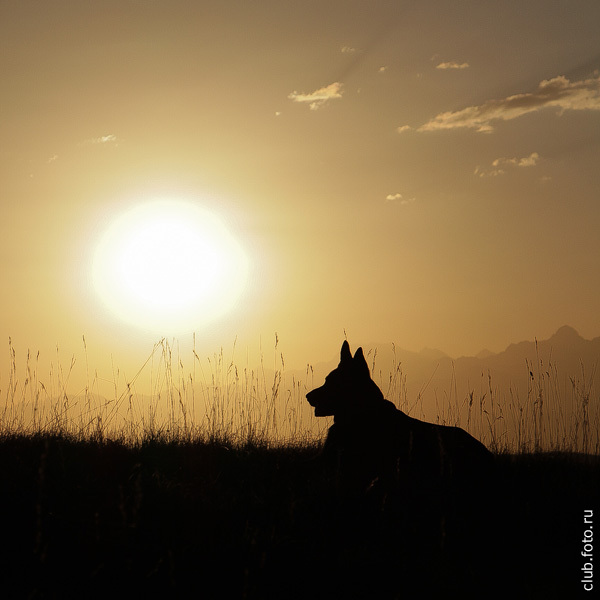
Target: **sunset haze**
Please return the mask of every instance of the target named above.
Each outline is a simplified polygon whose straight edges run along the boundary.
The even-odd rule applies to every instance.
[[[1,309],[0,340],[8,349],[8,337],[23,361],[28,349],[50,360],[58,349],[67,366],[74,353],[82,365],[83,335],[91,368],[110,381],[116,367],[135,374],[162,335],[181,342],[204,356],[235,343],[241,361],[264,352],[271,358],[276,333],[288,367],[297,368],[335,356],[346,333],[352,345],[391,341],[411,351],[437,347],[451,357],[473,356],[485,348],[498,353],[515,341],[550,338],[562,325],[572,325],[586,340],[599,336],[600,260],[600,5],[597,1],[467,2],[266,1],[254,2],[161,1],[40,2],[2,0],[0,4],[0,137],[0,253]],[[110,310],[94,288],[92,269],[95,251],[111,225],[131,209],[156,200],[190,203],[215,215],[239,245],[247,261],[247,279],[231,310],[218,316],[191,315],[184,331],[138,326]],[[0,370],[5,381],[9,351]]]

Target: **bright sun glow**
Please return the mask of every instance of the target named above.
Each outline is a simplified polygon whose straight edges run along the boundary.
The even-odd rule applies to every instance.
[[[95,253],[93,267],[93,282],[95,289],[110,310],[120,318],[141,328],[167,335],[193,330],[221,316],[234,307],[245,286],[248,272],[248,260],[243,250],[224,225],[215,215],[191,203],[167,200],[159,200],[140,205],[128,211],[113,222],[100,241]]]

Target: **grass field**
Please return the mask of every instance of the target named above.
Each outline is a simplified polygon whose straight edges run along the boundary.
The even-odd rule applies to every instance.
[[[596,398],[582,398],[582,410],[557,427],[546,427],[537,390],[521,412],[521,444],[509,444],[505,420],[497,415],[508,407],[465,398],[469,429],[495,450],[497,467],[488,487],[460,494],[409,488],[399,495],[341,494],[334,477],[320,466],[319,450],[324,431],[305,426],[312,419],[304,396],[311,381],[286,380],[282,362],[274,361],[272,373],[239,369],[216,355],[207,373],[185,373],[168,345],[162,344],[151,374],[153,393],[144,402],[136,390],[139,379],[115,385],[112,399],[101,395],[93,378],[83,393],[73,396],[66,392],[64,369],[43,385],[30,356],[21,376],[15,362],[4,395],[0,426],[0,512],[3,518],[2,547],[2,598],[411,598],[426,595],[467,598],[574,598],[583,593],[584,567],[591,564],[581,554],[600,502],[600,459],[597,448]],[[389,379],[392,394],[404,409],[399,371]],[[544,388],[545,412],[552,409]],[[580,452],[583,439],[592,451]]]

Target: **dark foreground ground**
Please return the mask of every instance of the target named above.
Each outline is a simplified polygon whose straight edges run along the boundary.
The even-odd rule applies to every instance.
[[[231,448],[223,444],[149,442],[135,449],[116,443],[84,443],[58,437],[17,437],[0,440],[0,514],[1,518],[0,597],[9,598],[382,598],[454,597],[459,598],[562,598],[593,597],[600,589],[600,543],[594,544],[593,557],[599,564],[593,593],[583,594],[584,567],[596,564],[581,556],[584,534],[600,527],[600,459],[567,454],[499,456],[493,485],[479,494],[450,498],[363,496],[342,495],[332,479],[323,474],[314,448]],[[594,510],[593,523],[584,524],[584,510]]]

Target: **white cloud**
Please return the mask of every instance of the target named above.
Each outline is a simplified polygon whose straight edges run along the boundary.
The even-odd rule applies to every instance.
[[[388,202],[392,202],[401,200],[403,196],[399,193],[394,193],[396,194],[388,194],[386,197],[386,201]]]
[[[445,62],[439,63],[436,67],[436,69],[445,70],[462,70],[470,67],[468,62],[459,63],[456,61]]]
[[[393,194],[388,194],[386,197],[386,203],[393,203],[403,205],[408,205],[415,202],[416,198],[404,198],[402,194],[398,193]]]
[[[397,132],[400,133],[402,133],[406,131],[412,130],[412,127],[408,125],[404,125],[397,128]]]
[[[57,160],[58,160],[58,155],[54,154],[47,161],[49,165]]]
[[[496,159],[492,162],[492,166],[497,167],[501,165],[516,165],[518,161],[518,159],[514,158],[500,158]]]
[[[500,158],[496,159],[492,162],[492,166],[496,167],[501,166],[509,166],[526,167],[535,166],[539,159],[539,154],[536,152],[532,152],[529,156],[521,158]]]
[[[600,110],[600,76],[578,81],[571,81],[563,76],[558,76],[552,79],[542,81],[534,92],[515,94],[499,100],[489,100],[478,106],[471,106],[458,111],[442,112],[416,130],[421,132],[467,128],[473,129],[483,133],[491,133],[493,129],[493,123],[497,121],[508,121],[545,108],[553,107],[558,109],[559,115],[568,110]]]
[[[356,52],[356,49],[352,47],[348,46],[344,46],[341,48],[341,52],[347,54],[352,54]]]
[[[523,168],[535,166],[539,160],[540,156],[537,152],[532,152],[529,156],[521,158],[504,158],[504,157],[495,159],[491,164],[493,168],[492,169],[488,169],[477,166],[474,172],[474,174],[480,177],[498,176],[505,174],[507,169],[514,168]]]
[[[381,66],[380,68],[379,66],[378,72],[380,73],[384,73],[387,69],[389,67],[385,66]]]
[[[493,177],[505,174],[505,170],[498,168],[487,170],[479,166],[477,166],[474,171],[474,175],[477,175],[482,178],[487,177],[493,176]]]
[[[536,152],[532,152],[529,157],[527,157],[521,158],[517,164],[520,167],[525,167],[534,166],[536,165],[538,160],[539,160],[539,154]]]
[[[343,93],[341,90],[343,84],[339,82],[335,82],[327,86],[320,88],[309,94],[299,93],[295,91],[288,95],[288,98],[295,102],[304,103],[308,103],[311,110],[316,110],[329,100],[334,99],[341,98]]]

